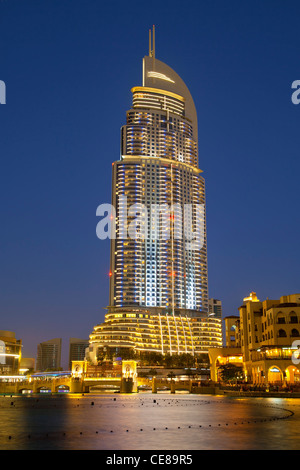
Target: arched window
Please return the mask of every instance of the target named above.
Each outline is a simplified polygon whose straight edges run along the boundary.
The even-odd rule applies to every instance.
[[[284,337],[287,337],[286,331],[282,329],[281,328],[278,332],[278,337],[282,337],[280,338]]]
[[[298,318],[297,314],[293,311],[291,313],[290,311],[289,318],[289,323],[293,324],[298,323]]]
[[[286,323],[286,319],[285,316],[282,312],[278,312],[277,317],[277,324],[284,324]]]
[[[292,329],[291,334],[292,337],[299,337],[299,331],[296,329]]]

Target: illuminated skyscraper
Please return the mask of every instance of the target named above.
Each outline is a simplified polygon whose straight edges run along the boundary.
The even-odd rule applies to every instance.
[[[127,113],[126,123],[121,130],[121,159],[113,163],[113,187],[112,204],[115,209],[115,238],[111,240],[110,292],[108,312],[102,325],[96,326],[90,338],[90,346],[116,349],[126,347],[141,351],[155,351],[164,353],[202,352],[199,325],[208,315],[207,257],[205,213],[205,182],[198,165],[198,143],[197,114],[191,94],[182,79],[169,66],[155,58],[154,27],[152,36],[149,31],[149,55],[143,58],[143,85],[132,88],[132,107]]]

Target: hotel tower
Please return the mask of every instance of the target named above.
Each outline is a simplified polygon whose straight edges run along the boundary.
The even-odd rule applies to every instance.
[[[127,112],[126,123],[121,130],[121,155],[119,160],[113,163],[112,188],[112,205],[115,209],[114,236],[111,240],[109,306],[104,323],[96,326],[90,337],[90,359],[110,350],[111,354],[122,356],[122,349],[174,354],[187,353],[194,354],[206,351],[208,347],[221,345],[221,321],[208,312],[207,256],[205,214],[205,182],[198,164],[197,112],[192,97],[186,85],[175,71],[155,57],[155,37],[149,30],[149,55],[143,58],[143,84],[132,88],[132,108]]]

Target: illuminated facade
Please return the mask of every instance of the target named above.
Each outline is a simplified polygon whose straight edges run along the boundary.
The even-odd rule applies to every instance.
[[[162,308],[126,308],[111,309],[105,316],[105,322],[94,327],[94,331],[90,336],[90,344],[88,358],[93,363],[97,362],[97,358],[110,350],[113,356],[118,355],[122,349],[131,349],[142,352],[154,352],[164,354],[175,354],[188,353],[194,355],[198,353],[207,353],[209,348],[222,346],[221,320],[201,313],[194,316],[184,315],[183,313],[171,315]]]
[[[143,87],[132,88],[133,100],[132,109],[127,112],[127,122],[121,132],[121,159],[113,164],[113,190],[112,204],[116,209],[116,237],[111,244],[111,263],[110,306],[117,307],[161,307],[171,312],[175,309],[190,315],[190,310],[208,312],[208,302],[206,240],[205,219],[203,222],[204,232],[202,240],[196,241],[196,249],[186,249],[187,241],[184,235],[184,219],[183,208],[189,204],[193,206],[190,216],[192,231],[196,230],[196,205],[205,205],[205,189],[204,180],[198,167],[197,132],[197,119],[195,107],[189,91],[178,75],[166,65],[153,57],[143,58]],[[147,236],[139,238],[124,238],[120,233],[120,222],[128,212],[129,207],[140,205],[147,208],[146,228]],[[157,206],[170,208],[169,218],[159,220],[159,234],[154,233],[152,211]],[[128,216],[128,228],[133,223],[136,213]],[[126,196],[126,204],[120,199]],[[176,229],[183,235],[177,236]]]
[[[239,308],[240,316],[240,323],[239,327],[240,343],[244,358],[245,367],[245,371],[250,380],[257,382],[281,382],[285,380],[293,382],[300,381],[300,375],[299,368],[292,361],[292,356],[297,347],[293,343],[300,340],[300,294],[284,296],[277,300],[268,299],[261,302],[256,298],[244,299],[243,305]]]
[[[281,297],[277,300],[268,299],[261,302],[253,291],[249,297],[245,298],[239,309],[239,317],[231,316],[225,318],[226,334],[226,348],[209,351],[211,359],[213,375],[213,381],[217,378],[217,365],[230,362],[234,364],[236,358],[236,362],[242,362],[246,380],[257,384],[278,383],[288,382],[293,383],[300,383],[300,355],[298,351],[300,344],[300,293]]]
[[[21,340],[17,340],[14,332],[4,330],[0,330],[0,376],[11,376],[19,374],[19,370],[21,358],[21,352],[22,344]]]
[[[208,316],[207,258],[205,213],[205,182],[198,165],[198,155],[197,114],[191,94],[181,78],[167,65],[156,59],[150,31],[149,55],[143,58],[143,85],[132,88],[132,107],[127,113],[126,123],[121,130],[121,159],[113,163],[112,191],[112,204],[115,209],[115,237],[111,241],[110,289],[108,313],[103,324],[96,326],[90,337],[90,349],[100,347],[117,349],[121,347],[133,348],[138,351],[148,351],[173,354],[202,352],[209,345],[222,345],[221,319]],[[157,207],[168,208],[164,216],[153,214]],[[137,235],[130,231],[136,229],[137,213],[142,219]],[[197,218],[197,208],[201,207],[200,218]],[[124,233],[124,219],[128,222]],[[199,234],[199,219],[201,223],[201,234]]]

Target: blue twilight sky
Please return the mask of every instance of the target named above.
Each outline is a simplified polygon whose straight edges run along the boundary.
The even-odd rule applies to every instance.
[[[0,193],[1,197],[0,262],[0,328],[14,331],[24,344],[23,355],[35,357],[38,342],[57,337],[63,337],[65,366],[69,337],[87,338],[94,325],[103,321],[108,298],[109,241],[100,241],[96,236],[96,206],[111,200],[111,167],[120,154],[120,128],[125,122],[126,111],[131,107],[131,87],[142,84],[142,57],[148,53],[148,29],[156,24],[156,56],[173,68],[184,79],[192,94],[198,111],[199,137],[199,165],[206,180],[207,208],[209,295],[222,300],[224,315],[235,314],[244,297],[254,290],[261,299],[299,292],[300,230],[299,203],[299,139],[300,107],[291,102],[291,83],[300,78],[299,1],[269,0],[250,1],[232,0],[155,1],[43,0],[1,0],[0,5],[0,79],[6,83],[6,105],[0,106]]]

